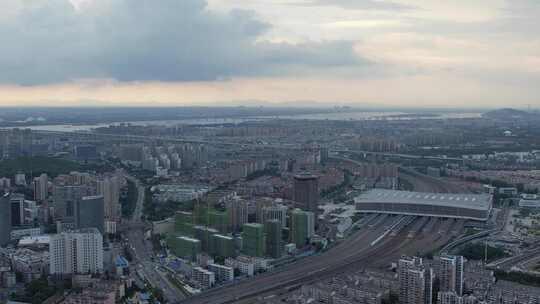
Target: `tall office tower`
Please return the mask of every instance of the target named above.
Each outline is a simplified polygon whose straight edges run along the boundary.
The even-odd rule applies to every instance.
[[[302,209],[316,213],[317,213],[319,197],[318,177],[313,175],[307,174],[303,174],[294,176],[294,201],[302,205]]]
[[[100,195],[98,196],[90,196],[82,197],[81,200],[78,200],[76,206],[76,220],[77,228],[81,229],[84,228],[97,228],[102,235],[105,231],[104,202],[104,197]]]
[[[288,207],[284,205],[279,204],[275,204],[277,205],[267,206],[262,208],[262,222],[260,223],[264,223],[269,220],[278,220],[281,224],[284,229],[287,225],[287,215]]]
[[[463,256],[456,256],[446,255],[439,257],[439,264],[438,275],[440,282],[440,292],[455,292],[459,296],[461,296],[463,292]]]
[[[403,257],[399,260],[398,267],[398,275],[400,288],[399,295],[399,304],[432,304],[433,273],[433,270],[430,268],[423,265],[422,259],[417,257]]]
[[[266,254],[274,258],[280,258],[283,252],[282,231],[282,226],[280,220],[267,220],[264,225],[266,237]]]
[[[77,202],[81,200],[83,197],[92,195],[93,190],[88,186],[80,185],[76,186],[60,185],[55,185],[53,188],[53,196],[54,216],[55,220],[60,221],[64,223],[76,223],[76,212]]]
[[[78,230],[52,235],[50,239],[50,246],[49,250],[50,256],[50,274],[55,275],[86,274],[90,273],[94,274],[103,272],[103,239],[101,233],[95,228],[87,228]]]
[[[315,217],[313,212],[303,211],[299,209],[296,209],[291,212],[291,221],[290,230],[291,242],[295,244],[298,249],[306,245],[310,238],[314,235],[315,225]]]
[[[48,178],[47,174],[43,173],[38,177],[34,178],[34,199],[37,201],[43,201],[47,199],[48,193]]]
[[[112,177],[107,177],[97,182],[97,194],[102,195],[104,199],[105,209],[105,217],[108,219],[117,219],[118,217],[119,204],[120,188],[120,182],[118,177],[114,176]]]
[[[248,223],[243,225],[242,240],[242,253],[249,256],[260,257],[264,256],[265,250],[265,241],[264,226],[260,224],[256,223]]]
[[[228,217],[229,215],[229,222],[231,226],[231,231],[238,232],[244,224],[248,222],[249,207],[249,203],[242,199],[238,198],[234,198],[231,200],[226,202]]]
[[[11,213],[10,196],[9,192],[0,196],[0,246],[6,245],[10,241],[11,237]]]
[[[10,198],[11,218],[11,226],[20,226],[24,224],[25,224],[25,220],[24,195],[20,194],[12,194]]]

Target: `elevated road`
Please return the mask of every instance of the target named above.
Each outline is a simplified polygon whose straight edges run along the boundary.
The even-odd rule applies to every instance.
[[[447,161],[462,162],[466,160],[462,158],[451,157],[433,156],[427,156],[411,154],[398,153],[382,152],[365,151],[359,150],[333,150],[330,152],[341,153],[362,154],[369,155],[373,155],[387,157],[394,157],[406,159],[417,159],[436,160]]]
[[[467,236],[458,239],[448,244],[443,248],[441,249],[441,253],[443,254],[447,254],[453,249],[470,241],[486,237],[493,233],[497,231],[497,229],[493,229],[491,230],[481,231],[481,232]]]
[[[525,262],[534,258],[540,256],[540,248],[533,248],[535,249],[530,249],[526,251],[519,255],[495,261],[485,266],[490,269],[496,269],[508,271],[513,267],[523,262]]]

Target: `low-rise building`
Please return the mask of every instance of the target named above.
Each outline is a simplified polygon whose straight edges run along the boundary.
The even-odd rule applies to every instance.
[[[215,273],[215,278],[218,283],[233,281],[234,279],[234,268],[232,267],[216,264],[209,264],[208,266],[208,270]]]
[[[214,286],[216,281],[214,272],[212,272],[201,267],[195,267],[194,269],[193,267],[192,277],[193,281],[195,281],[203,290],[208,289]]]

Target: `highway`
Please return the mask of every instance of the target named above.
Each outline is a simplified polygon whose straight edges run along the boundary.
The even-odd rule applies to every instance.
[[[465,160],[462,158],[451,157],[431,156],[426,156],[410,154],[383,152],[364,151],[358,150],[333,150],[330,152],[343,153],[362,154],[382,156],[389,157],[394,157],[408,159],[421,159],[432,160],[453,161],[462,162]]]

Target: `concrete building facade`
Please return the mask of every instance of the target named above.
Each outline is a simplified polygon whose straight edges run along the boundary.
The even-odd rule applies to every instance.
[[[95,228],[89,228],[73,231],[60,233],[51,236],[49,248],[50,260],[50,275],[65,275],[78,274],[99,273],[103,273],[103,238],[100,232]]]
[[[310,174],[302,174],[294,176],[294,201],[301,205],[302,209],[316,213],[318,209],[318,204],[320,196],[318,182],[318,177]]]

